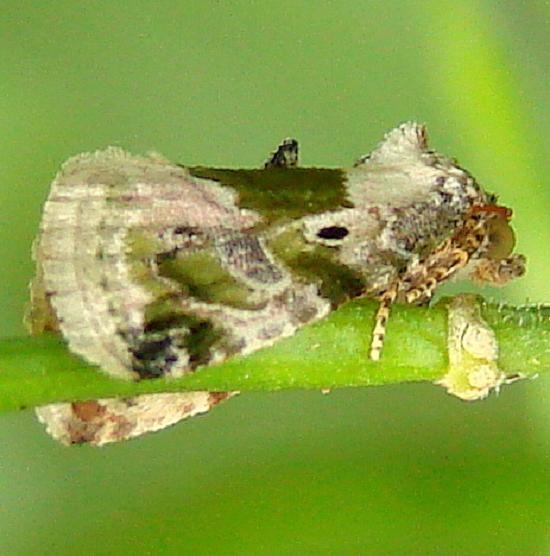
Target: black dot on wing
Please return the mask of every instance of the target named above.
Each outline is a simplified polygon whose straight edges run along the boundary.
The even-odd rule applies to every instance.
[[[333,240],[339,240],[344,238],[349,234],[349,230],[345,227],[337,226],[328,226],[330,227],[321,228],[317,233],[317,237],[322,239]]]

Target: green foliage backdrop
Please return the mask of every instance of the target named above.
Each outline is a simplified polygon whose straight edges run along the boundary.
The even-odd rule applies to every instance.
[[[333,2],[185,1],[76,3],[4,2],[0,17],[1,79],[0,259],[2,272],[0,337],[22,335],[21,316],[31,273],[30,246],[49,183],[60,162],[74,153],[116,144],[138,153],[154,149],[172,159],[196,165],[258,166],[283,136],[300,138],[304,164],[342,166],[369,150],[388,129],[407,118],[427,122],[434,147],[457,158],[489,189],[499,192],[503,204],[513,207],[519,250],[528,256],[528,275],[516,284],[489,295],[517,303],[550,300],[547,248],[549,237],[548,118],[550,7],[542,0],[525,3],[486,1],[391,2],[346,0]],[[315,392],[254,393],[234,399],[208,415],[140,440],[103,449],[61,447],[46,437],[30,411],[0,415],[0,544],[3,554],[128,554],[497,554],[504,555],[547,554],[550,550],[549,385],[546,377],[515,385],[477,405],[461,402],[428,385],[405,385],[334,392],[327,397]],[[445,293],[474,288],[462,284],[447,288]]]

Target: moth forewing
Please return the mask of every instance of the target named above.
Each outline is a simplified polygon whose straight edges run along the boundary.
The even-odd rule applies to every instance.
[[[46,425],[46,430],[53,438],[66,445],[89,443],[98,446],[129,439],[173,425],[183,419],[207,412],[220,402],[233,395],[229,393],[201,392],[187,392],[183,393],[148,394],[133,398],[117,399],[102,399],[79,402],[54,404],[37,408],[36,412],[40,421]]]

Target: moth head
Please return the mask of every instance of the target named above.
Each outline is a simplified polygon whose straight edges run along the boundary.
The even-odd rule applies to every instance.
[[[486,223],[486,239],[482,255],[475,263],[470,275],[474,280],[495,285],[501,285],[521,276],[525,273],[526,258],[522,255],[513,253],[515,245],[515,234],[510,224],[512,213],[510,209],[496,205],[488,205],[476,208],[474,212],[482,212],[488,215]]]
[[[512,209],[494,204],[473,207],[473,213],[483,214],[486,215],[486,242],[483,257],[493,260],[499,260],[508,257],[513,251],[516,241],[515,234],[510,224],[512,213]]]
[[[508,219],[504,219],[500,217],[492,217],[488,223],[488,235],[487,233],[488,242],[486,256],[487,258],[496,260],[505,258],[512,253],[516,242],[515,234]]]

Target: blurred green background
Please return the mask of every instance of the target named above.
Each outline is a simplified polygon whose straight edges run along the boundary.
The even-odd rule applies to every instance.
[[[218,2],[210,1],[111,2],[3,2],[0,11],[0,116],[2,124],[0,190],[1,336],[22,335],[21,317],[32,270],[30,247],[49,184],[60,163],[72,154],[115,144],[138,153],[153,149],[176,161],[204,165],[258,166],[283,136],[300,138],[303,165],[343,166],[371,149],[388,129],[406,119],[427,122],[433,147],[460,160],[489,190],[498,191],[503,204],[513,207],[519,250],[529,256],[527,277],[490,296],[515,302],[550,301],[549,272],[549,119],[550,11],[549,2],[463,1]],[[337,391],[326,397],[314,391],[243,395],[205,416],[143,439],[102,449],[60,447],[48,438],[29,411],[0,415],[0,552],[7,555],[66,554],[405,554],[550,555],[550,384],[547,376],[508,388],[484,402],[466,405],[429,384]]]

